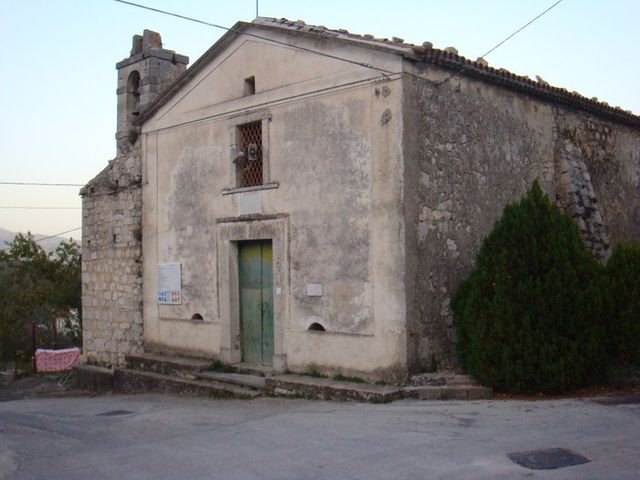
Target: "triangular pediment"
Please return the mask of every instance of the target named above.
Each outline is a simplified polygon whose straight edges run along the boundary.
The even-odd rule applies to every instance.
[[[237,33],[219,42],[192,67],[185,74],[161,99],[160,103],[153,106],[151,114],[147,112],[144,121],[144,130],[148,131],[183,124],[218,115],[238,112],[264,104],[286,100],[297,96],[314,94],[323,90],[383,77],[385,72],[393,68],[399,68],[401,60],[388,53],[347,45],[337,45],[333,42],[313,42],[305,38],[292,38],[288,32],[270,32],[256,28],[245,30],[247,34]],[[255,94],[247,96],[246,81],[252,78],[255,83]]]

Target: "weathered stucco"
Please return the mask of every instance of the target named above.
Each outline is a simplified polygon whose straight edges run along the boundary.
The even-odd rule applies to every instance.
[[[405,369],[403,257],[400,176],[402,171],[401,130],[401,83],[397,80],[380,81],[380,76],[360,67],[241,37],[227,46],[228,55],[215,59],[184,88],[183,93],[144,123],[141,139],[144,153],[144,234],[145,348],[237,361],[238,343],[224,338],[233,330],[227,298],[232,294],[233,272],[220,266],[235,261],[233,248],[227,244],[251,238],[274,238],[269,232],[260,237],[260,224],[275,215],[286,219],[286,250],[274,239],[274,251],[279,251],[288,284],[274,284],[283,291],[275,301],[282,314],[276,316],[276,364],[282,369],[303,371],[311,368],[370,376],[375,371],[390,377]],[[263,142],[268,145],[268,180],[264,188],[234,192],[230,137],[235,126],[254,120],[263,120]],[[183,303],[177,306],[156,305],[157,263],[181,262],[183,270]],[[242,93],[243,78],[255,76],[256,94],[245,98]],[[376,60],[388,68],[399,69],[400,59],[379,53]],[[307,284],[321,284],[322,296],[307,296]],[[285,65],[288,61],[296,64],[285,72],[264,68],[268,65]],[[314,323],[324,326],[325,333],[307,330]],[[195,313],[200,313],[204,320],[190,320]]]

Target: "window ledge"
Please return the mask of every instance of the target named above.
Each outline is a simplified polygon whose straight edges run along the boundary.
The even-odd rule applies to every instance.
[[[265,183],[267,184],[245,187],[240,187],[226,188],[222,190],[222,195],[227,195],[240,193],[257,191],[264,190],[276,189],[280,186],[278,182]]]

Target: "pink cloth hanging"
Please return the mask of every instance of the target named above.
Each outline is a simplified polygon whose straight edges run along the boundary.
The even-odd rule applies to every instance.
[[[68,370],[80,362],[80,356],[81,352],[79,348],[71,348],[67,349],[56,350],[42,349],[37,349],[35,353],[36,365],[37,372],[52,372]]]

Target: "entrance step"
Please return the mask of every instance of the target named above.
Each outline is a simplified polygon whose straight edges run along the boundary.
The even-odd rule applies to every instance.
[[[387,403],[402,398],[401,388],[396,386],[387,386],[337,381],[326,378],[320,378],[297,375],[276,375],[266,379],[266,388],[269,393],[278,396],[296,396],[313,399],[332,400],[342,400],[377,403]]]
[[[225,373],[213,371],[203,371],[198,374],[199,379],[209,380],[238,385],[254,389],[263,390],[265,389],[266,379],[262,376],[244,374],[234,373]]]
[[[266,377],[272,376],[274,373],[272,367],[266,366],[262,366],[244,363],[239,363],[233,365],[237,373],[257,376]]]
[[[125,355],[125,369],[150,372],[190,379],[196,379],[199,372],[206,369],[211,365],[212,361],[204,359],[185,357],[163,355],[148,353],[143,353],[139,354],[129,354]]]
[[[155,392],[184,394],[222,398],[253,398],[267,393],[271,395],[329,400],[341,400],[380,403],[385,403],[404,398],[428,400],[466,400],[487,399],[492,397],[492,389],[481,386],[471,377],[450,372],[439,372],[412,376],[407,387],[338,381],[333,379],[290,374],[274,375],[271,368],[237,363],[234,373],[208,370],[213,362],[203,359],[143,353],[125,355],[126,368],[117,368],[113,371],[87,366],[76,368],[75,372],[76,382],[94,390],[112,389],[125,393]]]
[[[211,380],[200,379],[196,380],[153,372],[120,368],[115,368],[114,373],[114,390],[121,393],[143,393],[150,392],[183,394],[195,396],[204,396],[214,398],[243,398],[248,399],[260,396],[262,392],[243,386]]]

